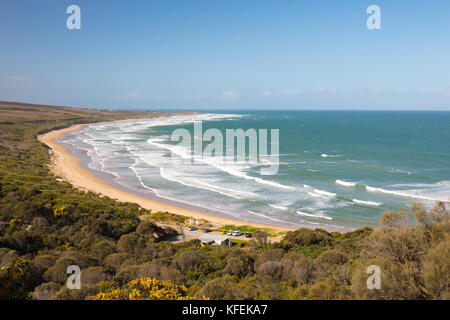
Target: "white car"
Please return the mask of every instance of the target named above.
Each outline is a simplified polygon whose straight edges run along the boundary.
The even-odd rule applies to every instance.
[[[232,233],[232,236],[241,236],[243,233],[242,232],[238,230],[234,230]]]

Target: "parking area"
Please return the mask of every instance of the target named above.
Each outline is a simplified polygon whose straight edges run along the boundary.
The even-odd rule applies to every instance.
[[[190,231],[189,228],[184,227],[180,227],[176,228],[175,226],[175,228],[179,233],[179,235],[171,239],[170,241],[175,243],[180,242],[189,241],[193,239],[199,239],[203,236],[208,235],[215,235],[219,236],[224,235],[220,233],[222,232],[217,231],[213,231],[205,233],[204,231],[200,229]],[[245,234],[243,234],[240,236],[227,235],[227,238],[231,240],[235,239],[236,240],[250,240],[253,238],[249,238],[245,237]],[[170,227],[174,228],[173,226]]]

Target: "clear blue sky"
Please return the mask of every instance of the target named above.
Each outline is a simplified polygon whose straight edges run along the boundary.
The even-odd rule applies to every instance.
[[[179,109],[278,109],[433,109],[450,110],[450,1],[319,0],[301,1],[210,0],[156,1],[44,0],[40,1],[2,0],[0,6],[0,100],[89,107]],[[80,5],[82,14],[82,30],[66,29],[66,7],[72,4]],[[372,4],[380,5],[382,30],[371,31],[366,28],[366,8]]]

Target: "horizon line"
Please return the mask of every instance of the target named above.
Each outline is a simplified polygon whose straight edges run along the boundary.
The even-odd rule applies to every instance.
[[[234,111],[381,111],[410,112],[450,112],[450,107],[444,107],[448,109],[433,108],[429,109],[421,108],[414,108],[410,109],[396,108],[390,109],[386,107],[381,107],[377,108],[371,107],[367,108],[361,107],[321,107],[317,106],[286,108],[285,107],[281,108],[226,108],[222,107],[218,108],[205,108],[201,107],[195,108],[171,108],[135,107],[124,108],[120,107],[109,107],[103,106],[99,107],[91,106],[87,107],[83,106],[61,105],[41,103],[14,101],[0,100],[0,103],[15,104],[22,104],[53,107],[63,107],[83,109],[104,110],[129,111],[153,111],[157,112],[168,111],[198,111],[202,110],[207,111],[223,111],[227,110]]]

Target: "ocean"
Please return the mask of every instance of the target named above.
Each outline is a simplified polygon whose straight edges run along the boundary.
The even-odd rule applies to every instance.
[[[406,208],[413,201],[419,201],[430,207],[438,200],[450,201],[450,112],[338,111],[258,111],[216,112],[125,122],[94,124],[64,135],[59,141],[69,147],[72,153],[82,158],[83,165],[109,181],[115,186],[147,197],[242,220],[294,227],[323,228],[328,230],[345,231],[365,226],[376,227],[383,212]],[[259,158],[225,163],[212,156],[196,158],[193,162],[188,161],[191,150],[169,139],[175,129],[186,129],[193,134],[193,121],[202,121],[203,132],[214,127],[225,134],[225,129],[279,129],[278,172],[273,175],[260,175],[260,168],[267,164]],[[210,142],[202,142],[205,147]]]

